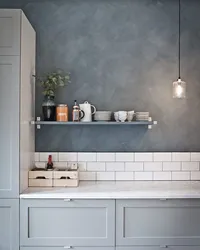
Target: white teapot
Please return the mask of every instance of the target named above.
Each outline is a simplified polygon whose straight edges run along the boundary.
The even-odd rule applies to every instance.
[[[84,111],[85,115],[81,120],[81,122],[91,122],[92,120],[92,115],[96,113],[96,108],[93,104],[92,106],[88,101],[86,101],[82,104],[79,104],[80,108],[80,109]],[[92,113],[92,109],[93,107],[93,111]]]

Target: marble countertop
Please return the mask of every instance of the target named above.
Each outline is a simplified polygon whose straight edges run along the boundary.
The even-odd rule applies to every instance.
[[[79,183],[79,187],[67,188],[29,188],[23,193],[20,196],[21,199],[175,199],[194,198],[192,199],[200,198],[200,182],[196,181],[147,181],[143,182],[139,181],[138,182],[120,181],[112,182],[114,181],[101,181],[97,182],[89,181],[83,181]]]

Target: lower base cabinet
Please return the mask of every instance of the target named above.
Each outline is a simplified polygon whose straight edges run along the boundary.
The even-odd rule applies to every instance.
[[[0,250],[19,250],[19,199],[0,199]]]
[[[190,199],[184,199],[180,200],[116,200],[116,246],[135,246],[130,249],[137,250],[144,249],[153,250],[158,248],[151,248],[139,247],[142,246],[177,246],[172,248],[168,247],[168,249],[177,250],[193,250],[200,249],[195,246],[200,246],[200,200]],[[194,246],[193,248],[183,247],[178,247],[181,246]]]
[[[62,247],[21,247],[20,250],[65,250],[68,248]],[[115,250],[115,248],[113,247],[72,247],[67,249],[76,250]]]
[[[135,246],[131,247],[132,246],[128,247],[116,247],[116,250],[160,250],[164,249],[169,250],[200,250],[200,246]]]
[[[64,249],[81,250],[159,250],[163,249],[174,250],[200,250],[200,200],[185,199],[179,200],[102,200],[38,199],[22,199],[20,203],[20,240],[21,250],[60,250]],[[4,221],[2,229],[0,223],[0,250],[17,250],[13,242],[18,243],[16,236],[15,230],[17,230],[17,213],[13,209],[14,203],[7,203],[0,200],[0,220]],[[8,245],[9,237],[12,237],[12,246]],[[6,225],[6,233],[4,231],[4,225]],[[7,226],[6,221],[11,221]],[[2,244],[5,237],[6,243]]]
[[[55,245],[55,247],[59,246],[67,248],[71,248],[79,250],[77,247],[84,247],[82,246],[91,247],[115,247],[115,200],[75,200],[65,199],[61,200],[55,199],[36,200],[32,199],[22,199],[20,203],[20,226],[21,230],[20,237],[20,242],[21,246],[31,246],[44,247],[49,246],[48,250]],[[59,250],[59,248],[54,248],[51,250]],[[46,248],[41,248],[41,250],[46,250]],[[85,248],[79,248],[81,249],[85,250]]]

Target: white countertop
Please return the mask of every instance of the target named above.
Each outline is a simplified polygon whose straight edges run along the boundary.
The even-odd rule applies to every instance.
[[[109,181],[101,181],[97,182],[89,181],[84,181],[80,182],[79,187],[69,188],[28,188],[24,193],[20,195],[20,198],[25,199],[171,199],[194,198],[200,198],[200,182],[196,181],[158,181],[133,182],[125,181],[115,181],[117,182]]]

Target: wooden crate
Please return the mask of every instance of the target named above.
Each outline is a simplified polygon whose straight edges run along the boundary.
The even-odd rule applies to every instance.
[[[77,170],[63,171],[56,171],[58,170],[53,171],[53,186],[56,187],[77,187],[79,183],[79,172],[77,167]]]
[[[47,171],[43,170],[45,171],[29,171],[29,187],[52,187],[53,185],[53,171]]]

